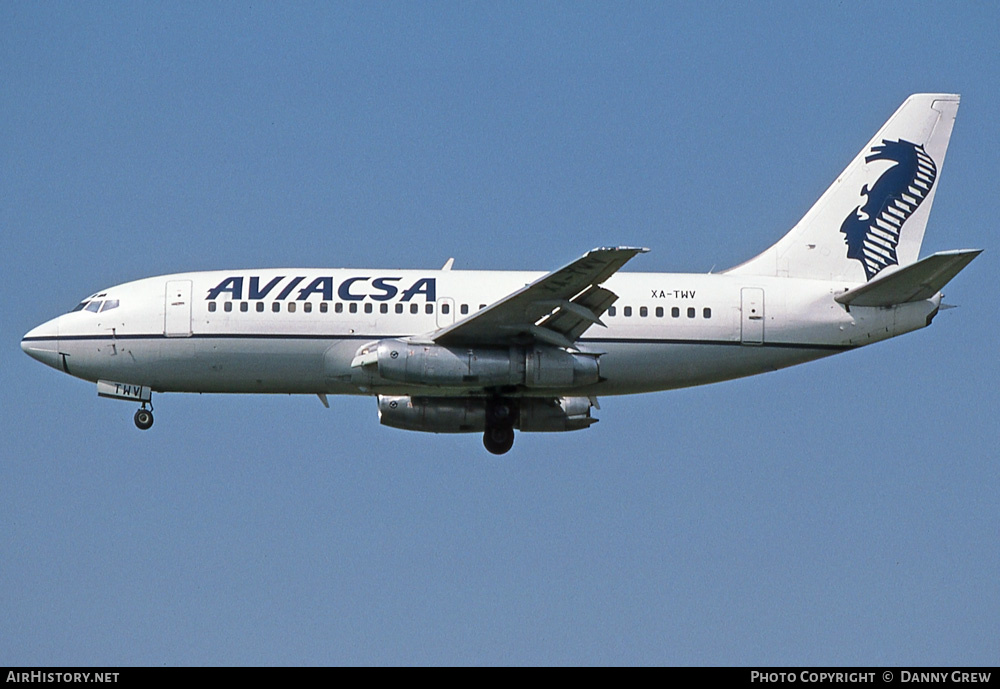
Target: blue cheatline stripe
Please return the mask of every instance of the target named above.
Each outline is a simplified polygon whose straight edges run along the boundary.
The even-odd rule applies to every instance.
[[[161,334],[106,335],[42,336],[21,339],[25,342],[80,341],[161,340],[181,341],[191,339],[249,339],[272,340],[372,340],[409,337],[413,334],[355,334],[351,335],[337,334],[272,334],[202,333],[189,336],[171,337]],[[846,345],[811,343],[767,342],[762,344],[746,345],[739,341],[656,338],[582,338],[577,341],[583,344],[654,344],[687,345],[746,346],[757,348],[805,349],[831,351],[844,351],[854,349],[858,345]]]
[[[724,340],[659,339],[655,338],[598,338],[590,339],[582,338],[578,341],[590,344],[603,344],[607,343],[622,344],[662,344],[695,345],[744,346],[757,348],[764,347],[802,349],[818,349],[836,351],[842,351],[856,348],[856,345],[845,345],[810,343],[763,342],[763,345],[759,344],[746,345],[740,341]]]

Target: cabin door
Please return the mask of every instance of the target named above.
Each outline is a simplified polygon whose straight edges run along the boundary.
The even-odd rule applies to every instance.
[[[764,291],[760,288],[742,288],[741,293],[741,343],[747,345],[761,345],[764,341]]]
[[[165,295],[164,335],[168,337],[188,337],[192,334],[191,323],[192,304],[191,306],[192,283],[190,280],[174,280],[166,282]]]

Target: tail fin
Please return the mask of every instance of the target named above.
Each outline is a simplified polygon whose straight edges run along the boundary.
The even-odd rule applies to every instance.
[[[959,96],[952,94],[916,94],[909,97],[791,231],[762,254],[725,272],[732,274],[794,277],[866,282],[888,267],[912,265],[917,259],[959,104]]]

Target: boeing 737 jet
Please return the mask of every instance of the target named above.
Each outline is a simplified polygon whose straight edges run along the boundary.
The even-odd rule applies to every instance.
[[[598,397],[659,391],[720,381],[771,371],[874,343],[930,325],[940,307],[942,288],[981,252],[977,250],[946,251],[917,260],[959,103],[957,94],[916,94],[907,99],[807,213],[782,239],[752,260],[715,275],[619,272],[628,261],[648,249],[631,247],[598,248],[550,273],[451,270],[451,260],[438,271],[378,269],[272,269],[179,273],[116,285],[87,297],[72,310],[27,332],[20,345],[31,357],[75,377],[96,383],[98,395],[140,403],[133,420],[141,430],[152,427],[152,392],[312,394],[325,404],[330,394],[374,395],[381,424],[403,429],[440,433],[482,433],[485,448],[496,455],[510,451],[516,432],[574,431],[592,426]]]

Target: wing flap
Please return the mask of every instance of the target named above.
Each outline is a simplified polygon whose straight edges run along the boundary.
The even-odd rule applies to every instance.
[[[956,250],[936,253],[917,262],[888,274],[882,274],[869,282],[836,296],[835,300],[841,304],[857,306],[891,306],[931,298],[974,259],[983,250]]]
[[[594,285],[570,301],[565,301],[558,305],[558,309],[546,316],[538,323],[539,327],[546,328],[560,333],[573,342],[582,335],[590,326],[595,324],[604,327],[604,323],[599,319],[617,299],[617,295],[602,287]]]

